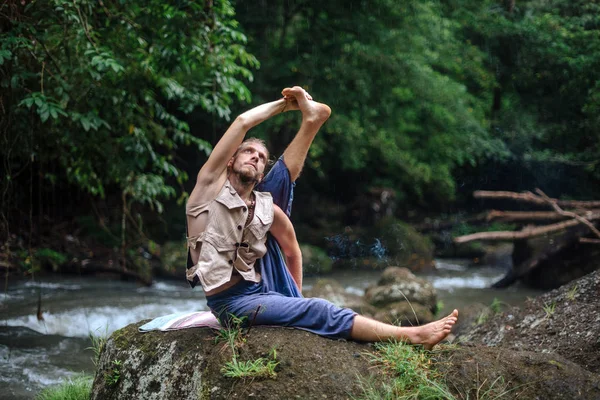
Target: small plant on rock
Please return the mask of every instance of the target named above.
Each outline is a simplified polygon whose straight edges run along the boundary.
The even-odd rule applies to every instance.
[[[545,303],[543,307],[544,312],[546,313],[546,317],[549,317],[553,315],[555,311],[556,307],[556,303],[552,302],[550,303]]]
[[[578,285],[574,285],[567,293],[566,296],[568,300],[573,301],[578,291]]]
[[[105,382],[110,386],[114,386],[120,381],[121,377],[121,371],[122,361],[118,360],[113,360],[112,362],[112,366],[113,366],[105,375]]]
[[[504,303],[497,298],[494,298],[490,306],[490,307],[494,314],[500,313],[502,310],[502,306],[506,304]]]
[[[224,376],[234,378],[276,378],[276,368],[279,363],[276,360],[276,348],[272,349],[268,358],[259,358],[255,360],[251,360],[243,361],[239,360],[238,350],[245,342],[245,336],[250,330],[250,326],[244,334],[242,327],[247,317],[238,318],[230,314],[229,319],[229,329],[222,329],[217,333],[216,342],[225,342],[231,349],[232,353],[232,357],[231,361],[225,363],[221,370]],[[255,312],[258,314],[260,309]]]
[[[234,378],[275,378],[277,374],[275,370],[279,363],[276,360],[276,350],[274,347],[270,352],[268,360],[262,357],[255,360],[239,361],[235,354],[231,361],[226,363],[224,367],[221,370],[224,376]]]

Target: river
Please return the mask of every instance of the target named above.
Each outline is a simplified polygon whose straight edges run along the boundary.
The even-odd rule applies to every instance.
[[[24,281],[10,282],[0,296],[0,310],[2,314],[0,325],[0,398],[5,399],[33,399],[42,388],[59,383],[66,378],[82,373],[90,375],[94,373],[89,335],[106,336],[115,330],[134,322],[181,311],[202,310],[206,309],[204,297],[201,290],[191,290],[185,283],[159,281],[150,287],[140,287],[133,283],[82,277],[46,278],[42,281]],[[439,260],[436,273],[424,277],[431,281],[446,309],[457,308],[476,302],[490,305],[495,298],[507,304],[518,305],[528,297],[537,295],[541,292],[520,288],[501,290],[489,289],[490,284],[502,276],[502,271],[491,267],[469,268],[460,260]],[[379,278],[380,272],[352,270],[336,272],[326,277],[338,280],[350,293],[363,294],[365,289]],[[43,321],[37,321],[37,311],[38,299],[41,294]],[[317,279],[308,277],[304,282],[305,288],[309,288]]]

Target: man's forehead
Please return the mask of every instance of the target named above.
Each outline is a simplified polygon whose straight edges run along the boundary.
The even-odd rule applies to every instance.
[[[260,143],[256,142],[248,142],[242,144],[240,150],[244,150],[249,148],[257,151],[262,152],[266,155],[268,151],[264,145]]]

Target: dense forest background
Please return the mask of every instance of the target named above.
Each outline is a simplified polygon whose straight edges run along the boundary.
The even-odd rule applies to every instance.
[[[126,255],[143,245],[148,250],[168,240],[181,240],[185,232],[183,205],[198,170],[234,116],[258,103],[277,99],[282,88],[301,84],[317,100],[331,106],[333,114],[314,142],[297,188],[293,220],[300,225],[335,219],[341,225],[360,222],[352,212],[364,195],[387,187],[394,194],[396,217],[416,220],[424,216],[474,210],[473,189],[531,190],[538,186],[553,198],[598,199],[600,186],[600,0],[423,0],[321,1],[303,0],[239,1],[77,0],[9,1],[0,4],[0,111],[1,201],[0,226],[3,255],[16,254],[24,268],[31,268],[34,255],[60,261],[61,253],[52,247],[50,237],[76,234],[92,238]],[[252,130],[251,135],[264,138],[274,154],[280,154],[300,126],[300,113],[285,113]]]

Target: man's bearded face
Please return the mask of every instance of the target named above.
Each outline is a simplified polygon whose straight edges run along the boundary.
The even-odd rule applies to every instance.
[[[249,143],[241,148],[238,153],[232,161],[232,173],[237,174],[241,182],[246,183],[251,183],[255,184],[259,183],[262,179],[267,160],[267,152],[263,145],[255,143]]]

